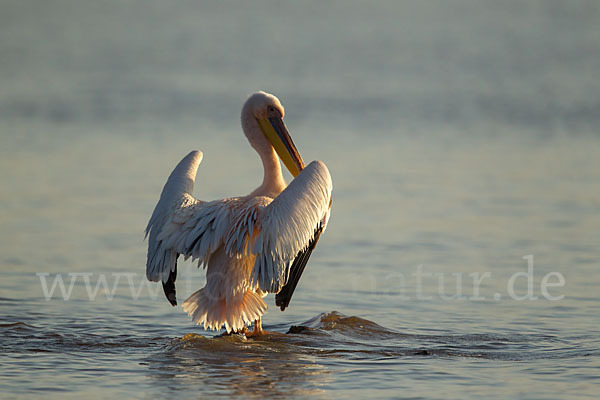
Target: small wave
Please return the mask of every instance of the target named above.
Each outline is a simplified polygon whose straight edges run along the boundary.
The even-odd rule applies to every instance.
[[[208,334],[190,333],[180,337],[161,336],[159,329],[149,334],[136,331],[126,334],[119,330],[99,328],[91,331],[89,327],[77,325],[56,326],[52,328],[33,326],[21,321],[0,324],[1,331],[0,347],[3,351],[18,352],[97,352],[119,354],[126,352],[136,353],[150,348],[167,358],[180,357],[186,359],[209,360],[233,358],[238,360],[280,358],[293,359],[305,355],[346,360],[366,359],[373,360],[413,357],[474,358],[503,360],[562,359],[597,353],[595,346],[579,347],[570,345],[568,340],[560,340],[554,336],[519,333],[515,332],[458,334],[454,331],[443,334],[439,332],[411,334],[391,330],[367,319],[356,316],[348,316],[336,311],[323,313],[291,327],[280,325],[272,326],[279,332],[268,332],[260,337],[248,338],[242,334],[212,336]]]
[[[317,329],[329,332],[334,332],[355,338],[374,339],[372,338],[386,339],[399,337],[400,333],[385,328],[372,321],[354,316],[348,316],[333,310],[332,312],[320,314],[299,326],[292,326],[287,333],[304,333],[304,332]]]
[[[35,328],[35,327],[24,322],[18,321],[20,322],[18,322],[3,324],[0,323],[0,328]]]
[[[306,356],[327,358],[339,360],[376,360],[420,356],[429,356],[433,354],[430,350],[414,340],[414,336],[407,335],[385,328],[370,320],[355,316],[348,316],[336,311],[320,314],[300,324],[291,326],[286,333],[276,332],[267,332],[261,336],[248,338],[242,334],[208,336],[192,333],[173,339],[163,355],[171,359],[175,357],[179,359],[193,360],[202,364],[213,363],[217,360],[237,360],[242,363],[251,360],[263,360],[268,363],[277,360],[295,360]],[[277,329],[285,329],[282,325]]]
[[[16,303],[21,302],[24,300],[22,299],[12,298],[8,298],[0,297],[0,302],[7,302]]]

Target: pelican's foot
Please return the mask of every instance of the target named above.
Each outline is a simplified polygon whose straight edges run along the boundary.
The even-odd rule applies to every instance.
[[[217,337],[227,337],[236,334],[246,335],[248,330],[247,327],[243,327],[243,328],[236,331],[224,332],[216,336]]]
[[[264,330],[263,332],[262,327],[261,320],[260,318],[256,320],[255,319],[253,331],[251,332],[247,332],[245,333],[247,338],[260,336],[263,335]]]

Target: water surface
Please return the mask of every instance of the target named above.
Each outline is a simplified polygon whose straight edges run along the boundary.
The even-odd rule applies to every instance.
[[[0,6],[0,179],[0,387],[3,398],[43,396],[51,398],[243,397],[478,398],[595,398],[600,386],[600,306],[598,301],[600,244],[600,79],[600,11],[596,1],[548,2],[440,1],[417,3],[343,1],[287,4],[266,1],[254,4],[136,1],[129,2],[5,1]],[[145,282],[143,230],[171,168],[193,148],[205,152],[194,193],[205,200],[248,193],[262,180],[261,164],[239,130],[239,111],[247,94],[260,88],[277,94],[286,108],[286,122],[304,160],[321,159],[328,165],[335,185],[332,217],[287,311],[279,312],[271,295],[263,326],[273,333],[259,339],[220,337],[192,325],[184,311],[169,306],[158,285]],[[182,263],[177,292],[181,299],[204,285],[204,275],[190,263]]]

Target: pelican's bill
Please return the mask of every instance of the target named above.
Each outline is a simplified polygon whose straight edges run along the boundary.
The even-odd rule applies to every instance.
[[[270,118],[259,119],[258,121],[261,129],[291,174],[295,177],[304,169],[304,163],[299,153],[290,136],[286,126],[282,118],[276,117],[268,117]]]

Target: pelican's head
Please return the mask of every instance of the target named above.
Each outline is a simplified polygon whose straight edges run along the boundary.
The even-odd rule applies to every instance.
[[[260,91],[251,95],[245,103],[243,107],[241,116],[243,129],[250,143],[262,156],[267,147],[273,147],[278,155],[292,175],[296,177],[304,167],[304,163],[291,138],[283,120],[285,113],[284,109],[278,98],[265,92]]]

